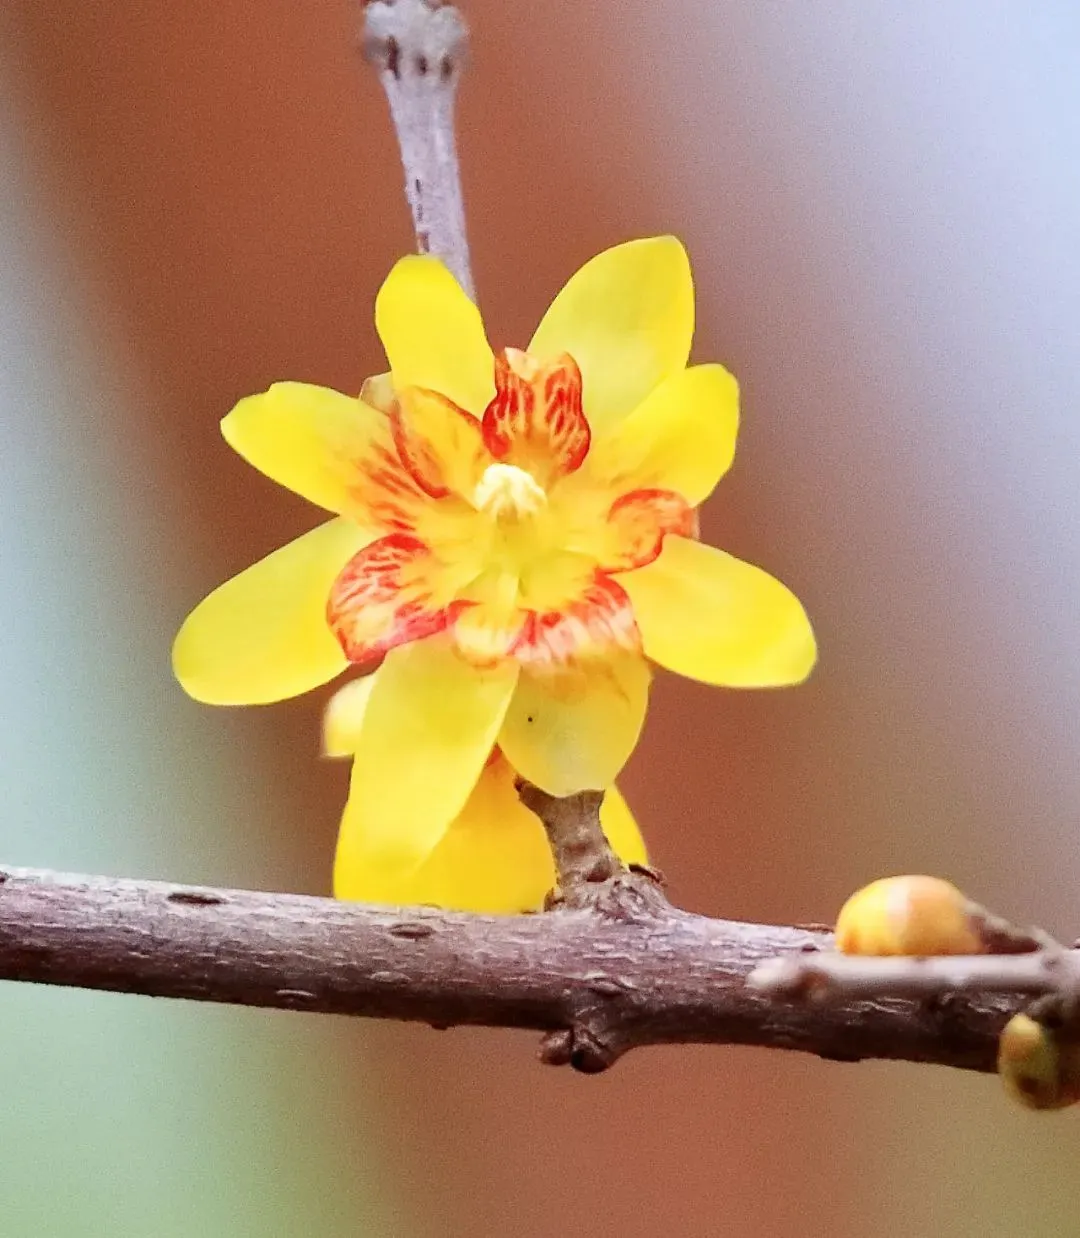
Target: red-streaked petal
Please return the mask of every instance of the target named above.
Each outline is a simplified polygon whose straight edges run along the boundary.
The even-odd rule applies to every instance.
[[[388,420],[386,439],[372,444],[359,463],[357,478],[351,489],[352,509],[364,521],[390,533],[414,533],[424,508],[432,502],[402,464],[389,432]]]
[[[497,459],[503,460],[510,454],[516,439],[524,437],[530,432],[534,418],[535,392],[531,382],[512,367],[508,355],[517,355],[517,350],[507,350],[495,356],[495,374],[496,394],[485,409],[482,420],[484,438],[490,452]]]
[[[641,650],[641,639],[628,596],[618,582],[598,572],[580,597],[559,611],[531,614],[512,651],[514,657],[524,665],[539,668],[555,666],[575,660],[607,656],[615,649],[637,652]]]
[[[582,410],[582,383],[580,371],[572,357],[565,353],[542,365],[518,350],[506,349],[495,361],[496,395],[485,411],[483,419],[484,439],[493,457],[529,470],[544,487],[557,477],[575,472],[585,460],[590,444],[590,428]]]
[[[645,566],[659,557],[665,535],[671,533],[690,538],[696,535],[697,525],[694,511],[682,496],[672,491],[656,489],[644,489],[627,493],[615,500],[608,513],[607,534],[608,550],[601,564],[604,572],[626,571]]]
[[[390,415],[393,438],[403,465],[417,485],[431,498],[438,499],[454,494],[465,497],[471,495],[490,458],[478,420],[445,396],[425,388],[411,387],[402,391]]]
[[[453,625],[453,639],[461,655],[475,665],[486,666],[510,656],[527,620],[527,612],[519,606],[519,581],[515,574],[490,568],[466,590],[464,602],[455,617]]]
[[[427,545],[411,535],[398,533],[379,539],[352,557],[334,582],[327,603],[327,621],[351,663],[368,664],[385,655],[390,649],[444,631],[454,616],[455,605],[436,605],[432,585],[438,567]]]

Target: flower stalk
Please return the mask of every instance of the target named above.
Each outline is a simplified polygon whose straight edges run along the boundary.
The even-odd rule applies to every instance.
[[[625,870],[605,836],[600,820],[601,792],[585,791],[567,797],[555,797],[523,779],[517,784],[521,802],[540,819],[544,826],[555,864],[558,886],[549,899],[551,905],[574,904],[587,898],[590,885],[607,881]]]

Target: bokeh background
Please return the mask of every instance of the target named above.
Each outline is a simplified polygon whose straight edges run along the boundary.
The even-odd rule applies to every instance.
[[[673,230],[690,246],[700,295],[696,357],[726,361],[743,382],[744,426],[737,465],[704,512],[707,538],[774,571],[799,591],[816,621],[823,660],[808,687],[740,696],[662,678],[643,743],[623,781],[678,901],[701,911],[767,920],[828,920],[851,887],[886,871],[940,871],[998,909],[1069,935],[1079,930],[1080,494],[1080,12],[1072,1],[792,0],[777,4],[472,0],[473,54],[459,109],[475,271],[493,341],[519,344],[564,278],[597,249],[636,235]],[[286,376],[354,390],[381,362],[370,317],[378,282],[412,241],[383,96],[354,53],[355,14],[343,0],[5,1],[0,21],[0,850],[4,862],[312,892],[325,891],[346,771],[317,760],[318,699],[237,713],[197,707],[171,682],[167,651],[177,623],[212,586],[318,519],[232,456],[215,428],[234,400]],[[805,1238],[1072,1236],[1080,1203],[1076,1117],[1014,1113],[993,1080],[900,1065],[838,1065],[765,1051],[669,1049],[638,1053],[600,1079],[541,1069],[527,1035],[421,1029],[5,985],[0,990],[0,1232],[7,1238],[549,1235]]]

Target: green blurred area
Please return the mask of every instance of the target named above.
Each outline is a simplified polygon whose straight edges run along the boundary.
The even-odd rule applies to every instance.
[[[33,201],[12,131],[0,131],[0,176],[11,190],[0,203],[0,673],[0,853],[6,862],[85,871],[257,882],[261,842],[254,838],[260,796],[243,793],[258,777],[249,753],[214,742],[214,730],[170,707],[169,632],[162,624],[158,594],[170,584],[140,573],[157,554],[163,530],[137,460],[117,434],[116,402],[131,398],[108,368],[88,300],[33,223]],[[0,989],[0,1230],[4,1238],[298,1238],[309,1235],[408,1234],[410,1226],[393,1221],[393,1191],[380,1186],[379,1150],[364,1097],[361,1041],[339,1021],[6,983]]]

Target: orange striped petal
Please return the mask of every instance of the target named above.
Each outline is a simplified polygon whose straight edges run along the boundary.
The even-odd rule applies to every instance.
[[[645,717],[651,673],[643,656],[622,654],[544,674],[523,673],[497,740],[509,761],[521,775],[550,794],[561,796],[587,789],[601,789],[612,783],[636,745]]]
[[[519,606],[519,582],[516,574],[490,568],[468,587],[465,594],[466,602],[454,619],[453,638],[458,649],[467,659],[479,665],[486,665],[511,654],[527,620],[527,613]]]
[[[524,665],[539,669],[563,665],[575,659],[603,658],[616,650],[640,652],[641,641],[628,596],[619,584],[609,577],[598,573],[577,598],[558,610],[543,612],[531,612],[513,649],[513,656]]]
[[[419,487],[434,500],[454,494],[465,497],[471,496],[490,458],[479,421],[441,394],[424,388],[410,387],[401,391],[399,402],[391,414],[393,436],[402,464]]]
[[[582,409],[582,381],[579,367],[569,354],[561,354],[543,365],[517,349],[506,349],[495,361],[496,394],[483,414],[483,435],[493,457],[529,471],[544,488],[556,478],[579,469],[588,452],[591,434]]]
[[[354,507],[367,522],[387,532],[413,533],[423,518],[430,499],[403,464],[389,432],[385,441],[373,443],[361,462],[351,491]]]
[[[334,581],[326,606],[326,619],[350,662],[369,665],[395,647],[427,637],[445,629],[454,616],[454,606],[433,601],[439,565],[425,543],[407,534],[392,534],[372,543],[353,557]]]
[[[697,523],[694,511],[682,496],[672,491],[653,489],[634,491],[623,495],[612,504],[606,525],[607,547],[600,564],[603,571],[623,571],[642,567],[656,559],[660,554],[665,536],[670,533],[688,537],[695,536]]]

